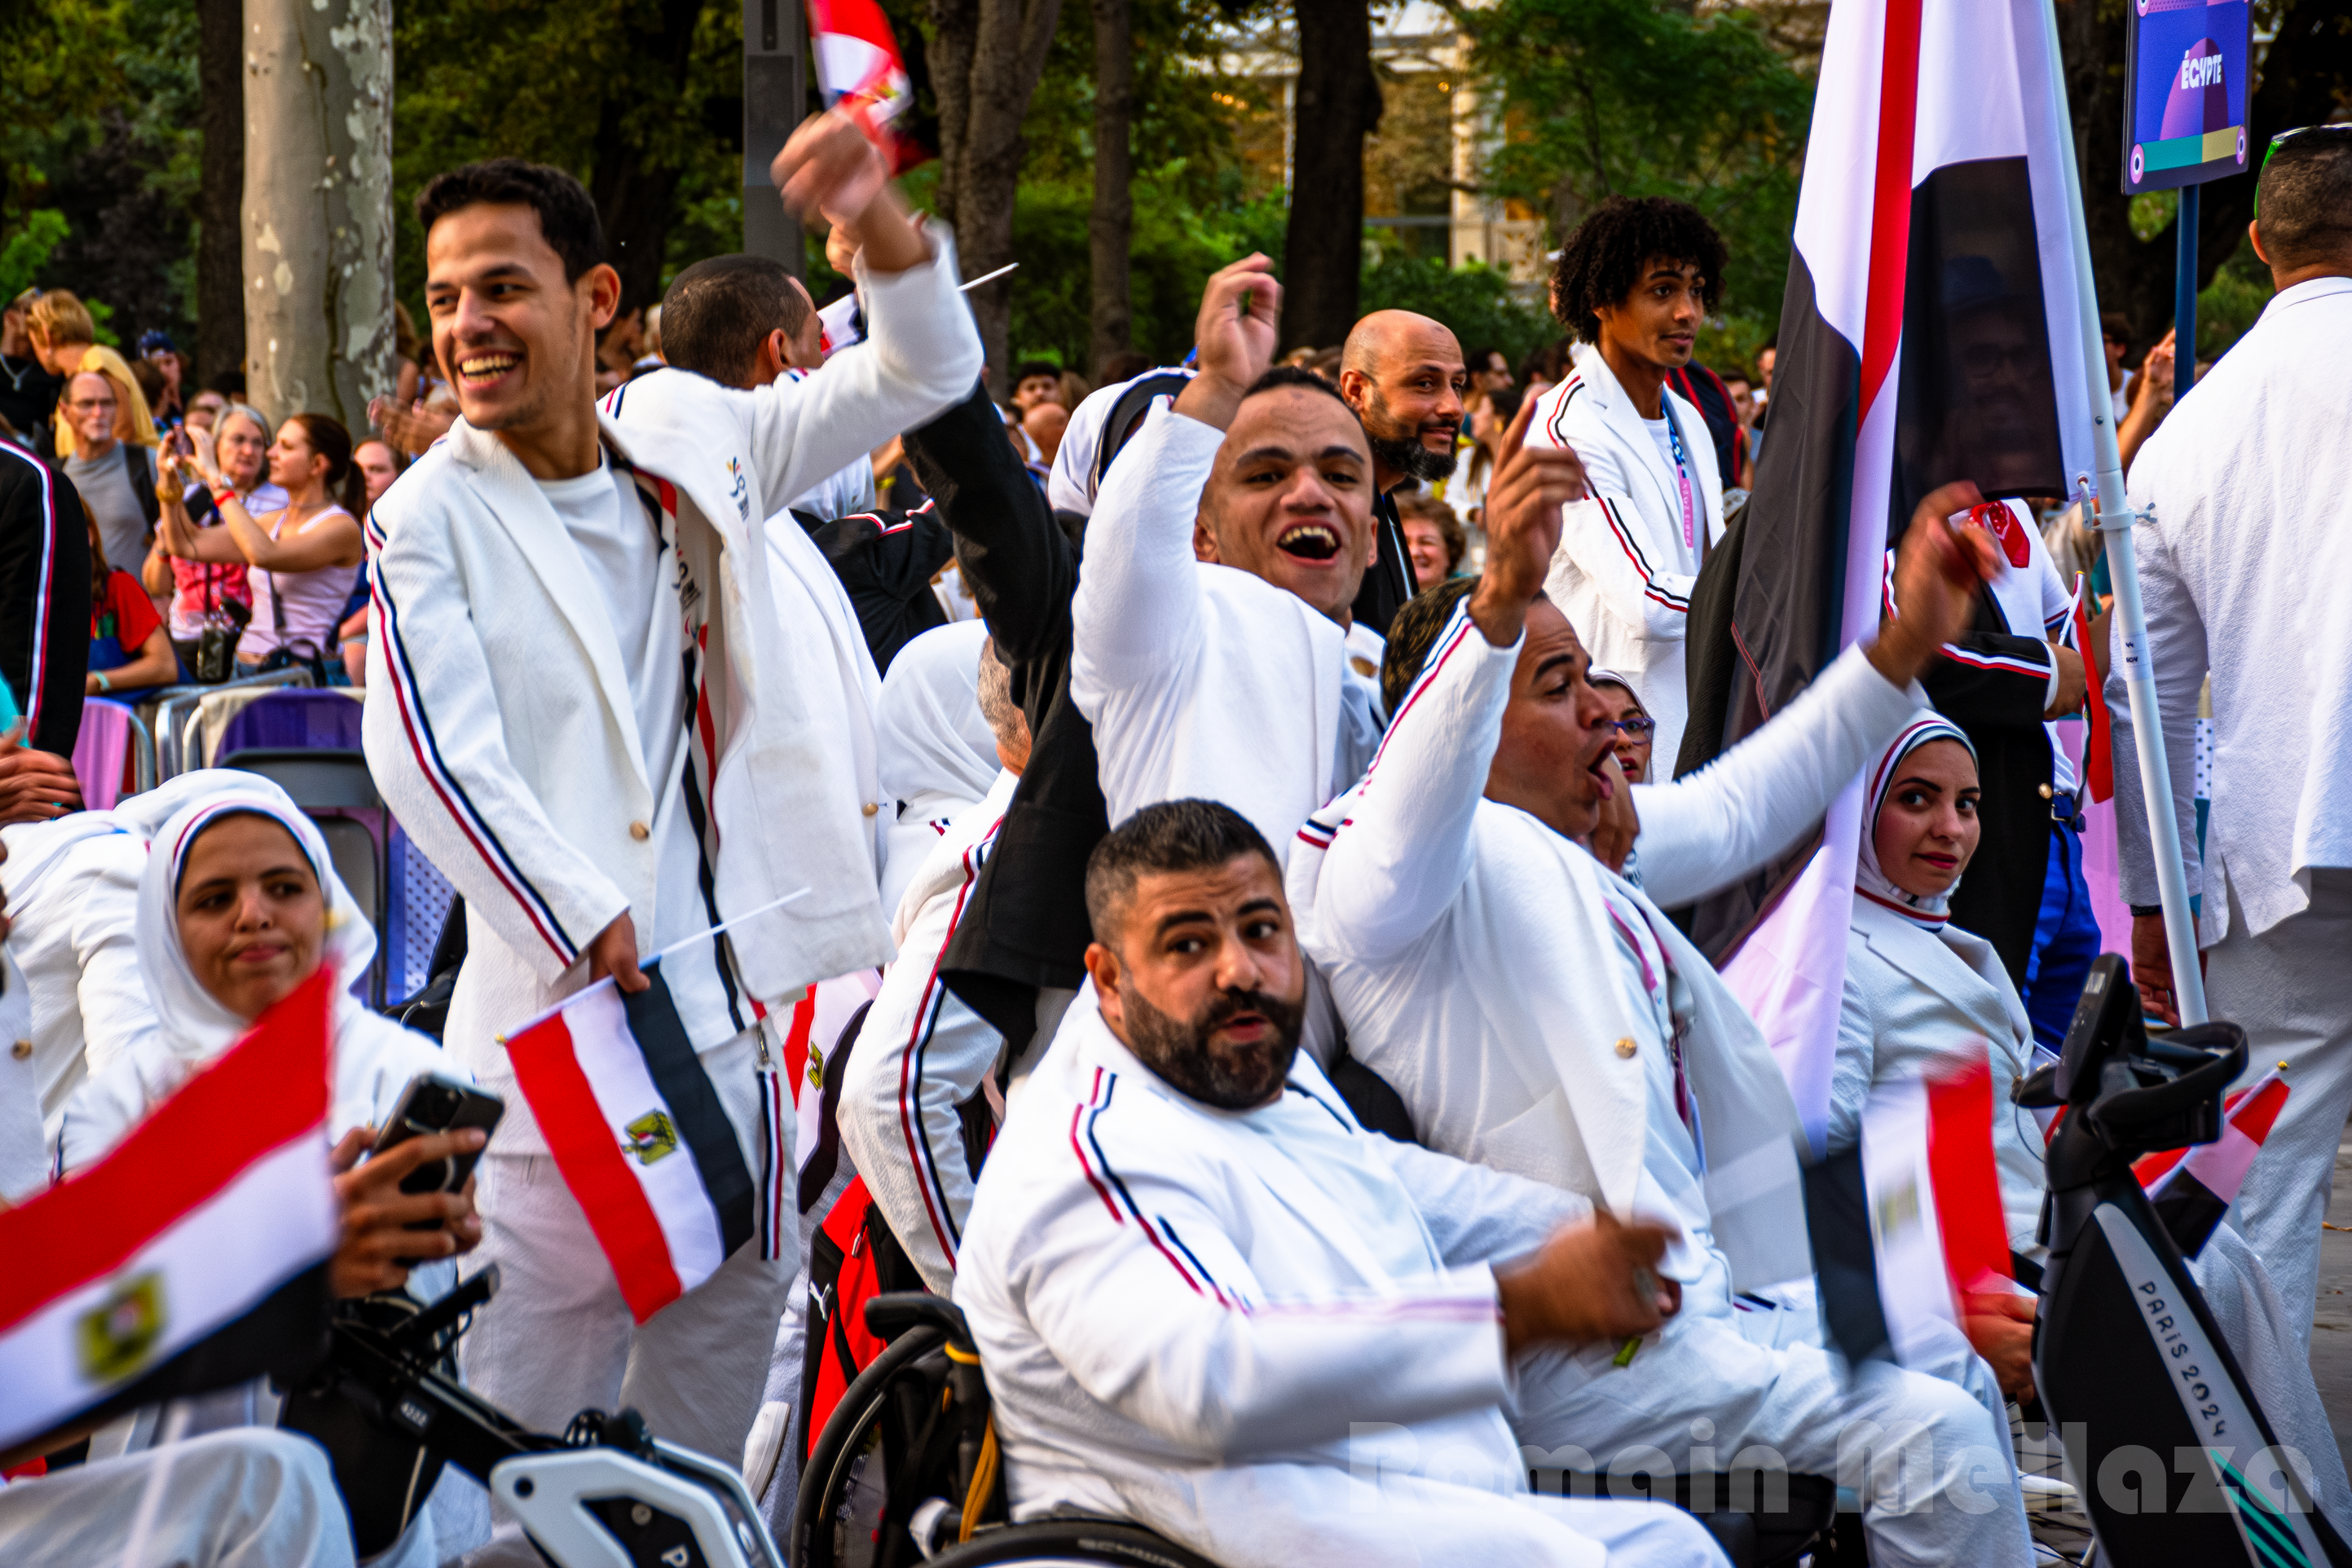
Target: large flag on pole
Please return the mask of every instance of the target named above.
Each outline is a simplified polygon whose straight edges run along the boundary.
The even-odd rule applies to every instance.
[[[258,1019],[252,1032],[190,1079],[102,1159],[22,1205],[0,1213],[0,1452],[39,1434],[175,1395],[226,1387],[268,1372],[290,1380],[324,1352],[329,1304],[325,1268],[341,1232],[328,1147],[331,973],[325,968]]]
[[[1738,545],[1708,563],[1737,580],[1701,585],[1693,615],[1692,719],[1679,772],[1751,732],[1876,623],[1880,563],[1920,499],[1946,481],[1972,479],[1988,497],[2073,493],[2072,475],[2090,471],[2088,395],[2063,166],[2072,131],[2058,123],[2040,0],[1843,0],[1831,11],[1800,202],[1763,455]],[[1693,931],[1766,1029],[1818,1149],[1827,1109],[1863,802],[1858,780],[1832,805],[1819,840],[1697,911]]]

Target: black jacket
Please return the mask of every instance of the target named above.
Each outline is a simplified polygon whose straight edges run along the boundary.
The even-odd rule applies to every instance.
[[[58,755],[71,755],[81,716],[89,647],[90,559],[83,507],[72,484],[62,473],[9,443],[0,440],[0,668],[18,710],[31,719],[26,743]]]
[[[1083,894],[1086,860],[1108,826],[1089,724],[1069,698],[1074,597],[1078,579],[1079,555],[1011,447],[983,384],[961,405],[906,438],[907,452],[954,537],[958,565],[1011,675],[1011,693],[1024,710],[1032,737],[1030,756],[999,833],[940,962],[943,983],[1003,1034],[1016,1054],[1034,1033],[1035,995],[1044,987],[1075,988],[1084,979],[1083,954],[1091,936]]]
[[[845,589],[877,670],[886,675],[897,651],[920,634],[948,623],[930,580],[953,558],[953,539],[929,500],[909,511],[880,511],[850,515],[828,521],[797,511],[793,516],[824,555]]]
[[[1353,615],[1384,637],[1395,615],[1414,595],[1413,577],[1402,531],[1400,514],[1391,496],[1384,492],[1376,496],[1374,504],[1375,550],[1352,605]]]
[[[1953,923],[1992,942],[2013,983],[2022,991],[2039,910],[2051,840],[2053,770],[2047,731],[2042,728],[2051,658],[2049,645],[2038,636],[2012,636],[1989,590],[1979,589],[1972,629],[1954,643],[1963,655],[1993,656],[1981,664],[1944,653],[1933,660],[1921,679],[1935,708],[1965,731],[1978,752],[1981,788],[1979,845],[1950,901]],[[2040,674],[2017,669],[2018,663],[2039,668]]]

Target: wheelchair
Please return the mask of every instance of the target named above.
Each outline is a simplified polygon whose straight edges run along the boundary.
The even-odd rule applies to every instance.
[[[310,1435],[325,1448],[351,1515],[355,1550],[363,1558],[389,1548],[410,1523],[446,1462],[468,1472],[520,1521],[534,1548],[555,1568],[785,1568],[755,1502],[734,1467],[654,1437],[635,1412],[583,1411],[562,1436],[530,1431],[457,1382],[450,1356],[471,1315],[495,1295],[499,1278],[496,1266],[481,1270],[431,1307],[379,1297],[347,1304],[331,1323],[330,1352],[311,1374],[290,1388],[280,1426]]]
[[[1063,1517],[1012,1525],[1001,1458],[980,1361],[961,1312],[942,1298],[911,1291],[874,1297],[866,1305],[867,1327],[890,1343],[852,1382],[809,1453],[788,1538],[794,1568],[980,1568],[983,1565],[1102,1565],[1106,1568],[1218,1568],[1213,1563],[1131,1521]],[[1862,1562],[1857,1520],[1832,1540],[1837,1491],[1825,1478],[1790,1474],[1752,1489],[1755,1513],[1704,1507],[1697,1514],[1737,1568],[1790,1568],[1810,1553],[1822,1567]],[[1656,1495],[1689,1510],[1695,1494],[1690,1477]],[[1591,1496],[1598,1479],[1567,1474],[1556,1489]],[[1742,1478],[1733,1478],[1729,1496],[1744,1497]],[[1697,1495],[1704,1506],[1719,1489],[1708,1488]]]

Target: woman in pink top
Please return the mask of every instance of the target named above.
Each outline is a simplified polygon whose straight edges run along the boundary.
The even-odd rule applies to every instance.
[[[193,458],[176,459],[211,489],[227,526],[201,531],[170,525],[169,548],[176,558],[247,563],[255,611],[236,650],[241,674],[323,656],[364,553],[357,510],[363,506],[363,481],[347,429],[329,416],[299,413],[286,419],[268,454],[271,479],[289,497],[283,510],[257,519],[226,480],[208,437],[192,431]]]
[[[174,557],[168,552],[161,526],[142,575],[151,595],[171,594],[167,625],[172,644],[189,670],[198,670],[199,644],[208,619],[228,604],[239,606],[230,616],[238,626],[248,617],[253,600],[243,557],[224,563]],[[190,425],[192,431],[208,429],[216,445],[219,470],[253,515],[265,515],[282,510],[288,502],[284,491],[266,479],[266,456],[273,437],[265,416],[248,406],[229,404],[205,426]],[[198,489],[187,498],[194,504],[184,512],[181,502],[162,502],[166,518],[177,513],[183,529],[215,528],[221,520],[208,495]]]

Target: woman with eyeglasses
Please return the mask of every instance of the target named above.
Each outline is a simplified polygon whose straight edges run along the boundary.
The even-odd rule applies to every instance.
[[[1588,674],[1588,681],[1611,706],[1610,719],[1615,729],[1614,748],[1621,769],[1631,784],[1651,783],[1649,772],[1656,726],[1626,677],[1607,669],[1594,668]]]

